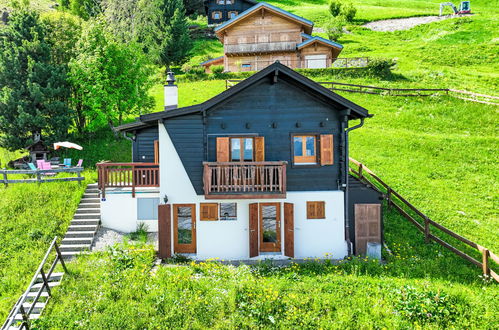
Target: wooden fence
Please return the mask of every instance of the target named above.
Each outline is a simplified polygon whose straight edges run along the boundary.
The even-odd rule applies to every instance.
[[[401,97],[415,97],[440,96],[445,95],[464,100],[474,102],[492,105],[499,105],[496,100],[499,100],[499,97],[471,92],[444,88],[389,88],[366,85],[361,85],[333,82],[317,82],[332,91],[340,91],[345,92],[378,95],[383,95]],[[230,79],[226,81],[226,89],[227,89],[242,81],[241,79]]]
[[[12,326],[14,326],[18,329],[30,329],[30,316],[33,312],[44,291],[46,291],[49,298],[51,295],[51,288],[49,281],[59,261],[66,273],[68,272],[58,245],[57,244],[57,237],[55,237],[52,242],[27,289],[17,302],[9,314],[1,329],[8,329]],[[51,254],[55,254],[55,259],[50,265],[48,272],[43,269],[47,264]],[[32,289],[39,289],[35,293],[34,298],[30,299],[30,292],[33,293]],[[18,321],[16,315],[22,315],[22,320]],[[40,282],[39,288],[34,286]],[[22,323],[19,325],[15,323]]]
[[[361,163],[350,157],[350,172],[363,182],[371,185],[375,189],[384,195],[389,207],[393,207],[416,227],[420,231],[424,234],[426,242],[434,241],[459,256],[481,268],[484,275],[492,278],[499,282],[499,275],[491,269],[490,259],[499,265],[499,257],[486,248],[459,235],[438,223],[432,220],[410,203],[375,174]],[[461,251],[447,242],[435,235],[433,229],[437,229],[477,250],[481,253],[482,257],[480,261]],[[409,214],[411,210],[416,216]],[[415,218],[419,217],[419,221]]]
[[[76,168],[66,168],[60,169],[40,170],[41,169],[33,170],[0,170],[0,184],[4,184],[6,187],[10,184],[15,183],[40,183],[53,182],[72,181],[76,181],[81,183],[85,178],[80,175],[84,169],[81,166]],[[18,174],[32,176],[32,178],[26,179],[21,179],[17,178],[11,179],[8,178],[9,175],[20,175]],[[77,175],[73,177],[50,177],[59,173],[74,173]]]

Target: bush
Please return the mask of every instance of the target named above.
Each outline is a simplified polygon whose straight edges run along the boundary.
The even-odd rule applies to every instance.
[[[211,70],[213,74],[218,75],[216,74],[221,74],[223,73],[225,68],[224,69],[224,65],[213,65],[212,67],[211,65]]]
[[[388,78],[392,76],[392,69],[396,64],[395,60],[389,59],[376,58],[374,59],[370,59],[367,68],[368,75],[383,78]]]
[[[332,16],[335,17],[339,15],[340,15],[342,5],[341,1],[335,0],[331,0],[329,3],[329,10]]]
[[[344,32],[344,27],[346,23],[345,19],[341,16],[337,16],[332,18],[327,21],[324,27],[325,32],[327,35],[328,39],[335,41],[337,41],[341,36]]]
[[[355,8],[352,3],[349,2],[341,5],[340,15],[344,17],[348,22],[352,22],[357,12],[356,6]]]

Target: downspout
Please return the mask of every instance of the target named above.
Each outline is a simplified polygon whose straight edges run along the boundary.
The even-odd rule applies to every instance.
[[[348,256],[352,255],[352,244],[350,240],[350,235],[349,212],[349,132],[362,127],[364,124],[364,118],[361,116],[359,124],[345,130],[344,133],[345,160],[344,169],[345,182],[344,186],[345,196],[344,200],[345,202],[344,208],[345,218],[345,236],[347,244]]]
[[[132,162],[135,158],[133,157],[135,156],[134,153],[134,143],[136,140],[136,136],[134,133],[133,137],[129,137],[127,134],[127,132],[123,132],[122,135],[124,138],[132,142]]]

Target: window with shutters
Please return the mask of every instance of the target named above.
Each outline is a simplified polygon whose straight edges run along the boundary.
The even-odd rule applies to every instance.
[[[203,221],[217,221],[218,219],[218,204],[216,203],[201,203],[200,206],[200,220]]]
[[[253,161],[254,157],[254,142],[253,138],[238,137],[236,138],[231,138],[230,148],[231,162],[248,161]]]
[[[220,220],[223,221],[230,221],[237,220],[237,203],[220,203]]]
[[[229,19],[235,18],[238,14],[238,12],[236,11],[230,11],[228,14]]]
[[[216,20],[218,20],[222,18],[222,13],[219,11],[214,11],[212,14],[212,18]]]
[[[217,162],[261,162],[265,161],[265,141],[264,137],[218,137],[216,145],[217,150]]]
[[[317,151],[316,153],[317,145],[317,139],[315,135],[293,135],[293,154],[294,164],[301,165],[313,165],[317,164]]]
[[[307,201],[307,219],[325,219],[325,202],[323,201]]]

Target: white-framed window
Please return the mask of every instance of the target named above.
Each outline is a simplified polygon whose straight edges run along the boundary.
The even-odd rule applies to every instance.
[[[230,11],[228,14],[229,19],[235,18],[238,14],[238,12],[236,11]]]
[[[222,18],[222,13],[219,11],[214,11],[212,14],[212,18],[216,20],[218,20]]]
[[[158,220],[158,207],[160,200],[159,198],[137,198],[137,219],[140,220]]]

